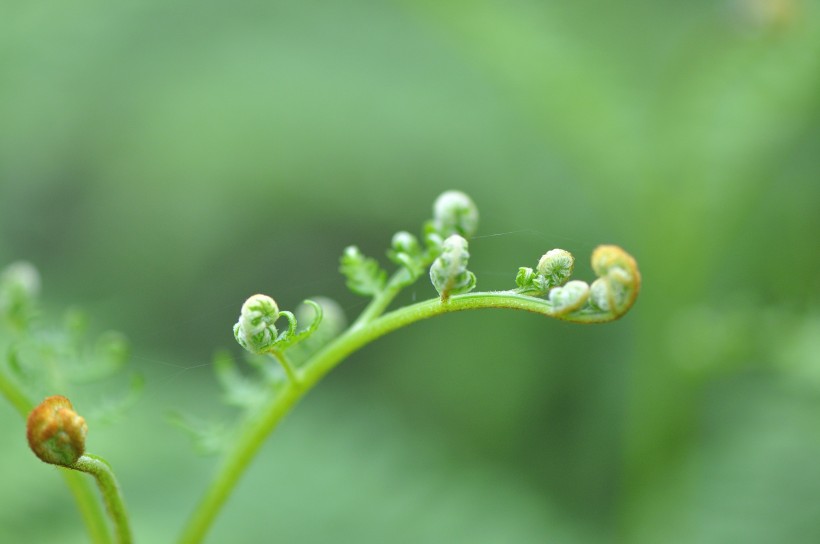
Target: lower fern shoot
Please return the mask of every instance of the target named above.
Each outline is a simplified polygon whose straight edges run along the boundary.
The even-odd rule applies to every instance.
[[[114,529],[115,541],[120,544],[128,544],[132,542],[130,524],[119,485],[109,464],[100,457],[85,453],[85,443],[88,427],[84,419],[75,412],[71,403],[66,397],[55,395],[47,398],[30,413],[27,420],[27,437],[30,448],[43,462],[92,475],[96,481]]]

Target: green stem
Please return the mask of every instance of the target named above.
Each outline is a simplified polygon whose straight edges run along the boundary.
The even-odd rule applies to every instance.
[[[409,279],[409,272],[405,269],[400,269],[392,276],[385,286],[385,288],[375,296],[364,310],[350,327],[351,331],[361,328],[371,321],[379,317],[386,309],[403,288],[412,283],[414,280]]]
[[[290,383],[274,397],[269,400],[245,422],[216,476],[185,527],[179,542],[183,544],[191,544],[201,542],[220,509],[225,502],[241,476],[266,438],[279,422],[320,379],[353,352],[384,335],[415,322],[446,313],[485,308],[503,308],[524,310],[581,323],[594,323],[610,321],[620,316],[609,312],[585,310],[562,316],[555,315],[552,305],[546,300],[508,291],[471,293],[453,296],[445,303],[434,299],[401,308],[369,321],[360,319],[344,333],[313,357],[300,371],[299,386]],[[382,300],[375,308],[386,307]],[[379,315],[375,309],[370,314]]]
[[[91,542],[98,544],[110,544],[112,540],[102,507],[85,476],[77,472],[61,467],[60,473],[74,496],[76,504],[85,523]]]
[[[194,543],[201,542],[210,526],[240,477],[266,438],[279,421],[283,418],[305,393],[306,389],[300,388],[289,382],[276,396],[271,398],[260,408],[255,416],[246,421],[234,446],[228,454],[219,472],[191,517],[179,540],[180,543]]]
[[[129,544],[133,541],[129,521],[120,487],[110,466],[103,458],[89,454],[83,454],[70,468],[93,475],[96,480],[108,513],[113,523],[117,542],[121,544]]]
[[[271,354],[277,359],[284,370],[289,381],[294,385],[299,385],[301,381],[301,377],[299,375],[295,366],[283,351],[271,349],[269,352]]]
[[[61,470],[60,473],[69,489],[73,495],[78,509],[85,525],[91,542],[95,544],[110,544],[111,538],[102,508],[89,484],[83,476],[69,470]],[[34,407],[34,405],[21,390],[19,386],[7,376],[4,370],[0,368],[0,393],[10,402],[23,418],[26,418]]]
[[[21,390],[19,386],[10,378],[6,374],[4,369],[0,368],[0,392],[25,419],[34,407],[33,404]]]

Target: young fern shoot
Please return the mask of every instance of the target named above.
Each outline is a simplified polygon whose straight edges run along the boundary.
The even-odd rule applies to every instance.
[[[293,313],[280,310],[273,299],[265,295],[253,295],[243,304],[234,333],[239,344],[254,355],[267,354],[278,360],[287,375],[287,382],[271,390],[266,399],[247,412],[237,436],[225,454],[217,474],[183,531],[181,542],[192,543],[201,541],[241,476],[268,435],[301,398],[331,370],[359,349],[388,333],[421,320],[445,313],[482,308],[504,308],[524,310],[563,320],[581,323],[601,323],[620,318],[632,307],[639,292],[641,277],[635,259],[615,245],[598,246],[592,254],[592,267],[598,278],[591,283],[570,279],[574,268],[574,256],[562,249],[552,249],[543,254],[535,268],[521,267],[515,277],[515,287],[505,291],[475,292],[476,276],[468,270],[468,239],[477,231],[479,214],[476,206],[465,193],[447,190],[433,204],[433,217],[425,223],[420,238],[402,230],[393,236],[387,256],[399,268],[390,276],[375,259],[366,256],[355,246],[346,247],[341,257],[340,269],[353,293],[372,298],[370,302],[354,322],[332,339],[323,338],[324,342],[302,342],[320,328],[324,308],[315,302],[305,301],[315,309],[313,323],[300,332]],[[425,301],[387,311],[398,293],[422,277],[425,270],[429,270],[429,277],[439,296]],[[298,365],[293,364],[287,352],[298,344],[303,361]],[[288,322],[287,330],[280,333],[274,324],[283,316]]]
[[[15,262],[0,272],[0,393],[27,422],[27,436],[30,447],[42,461],[61,467],[57,472],[71,492],[87,531],[89,541],[95,544],[109,544],[113,541],[126,542],[130,541],[130,530],[118,488],[108,465],[101,459],[83,452],[87,430],[86,420],[77,414],[65,396],[50,396],[38,406],[35,399],[116,377],[124,370],[129,350],[125,337],[113,331],[106,331],[89,344],[86,339],[85,318],[76,310],[67,313],[62,324],[55,326],[46,320],[38,299],[41,281],[37,269],[27,262]],[[139,374],[131,374],[130,391],[116,399],[109,398],[95,410],[91,418],[101,423],[115,419],[139,397],[143,382]],[[98,499],[92,482],[83,472],[91,473],[102,492],[103,502]],[[114,536],[103,506],[104,502],[114,525]]]
[[[75,412],[71,403],[66,397],[56,395],[47,398],[30,413],[27,420],[27,438],[30,447],[37,457],[46,463],[90,474],[95,478],[113,526],[117,544],[129,544],[132,540],[130,525],[119,485],[109,464],[100,457],[85,453],[85,443],[88,427],[84,419]]]

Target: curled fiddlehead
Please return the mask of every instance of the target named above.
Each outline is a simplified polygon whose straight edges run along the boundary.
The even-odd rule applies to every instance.
[[[469,259],[468,242],[461,235],[453,234],[442,243],[442,251],[433,263],[430,269],[430,278],[442,301],[446,302],[450,296],[471,291],[476,286],[476,276],[466,268]]]
[[[66,397],[57,395],[48,397],[29,414],[27,421],[27,437],[30,448],[45,463],[68,467],[74,464],[85,452],[85,443],[88,427],[84,419],[75,412],[71,403]]]
[[[639,293],[641,280],[640,272],[634,258],[618,246],[610,245],[602,245],[595,249],[592,256],[592,265],[594,272],[600,277],[590,285],[590,297],[592,305],[605,311],[611,311],[617,315],[621,315],[632,306]]]
[[[477,207],[470,197],[461,191],[451,190],[443,193],[435,200],[433,207],[433,217],[426,227],[427,233],[434,233],[443,239],[456,234],[468,239],[474,235],[478,228],[479,213]]]
[[[641,276],[635,259],[621,248],[614,245],[602,245],[595,249],[591,257],[592,269],[599,276],[591,285],[579,280],[568,281],[574,268],[574,257],[567,251],[560,249],[552,249],[542,256],[536,269],[520,267],[516,277],[517,288],[508,293],[523,294],[535,300],[546,294],[545,306],[536,311],[554,317],[579,322],[601,322],[613,320],[625,314],[635,301],[640,290]]]
[[[516,279],[516,284],[521,292],[535,295],[544,294],[554,287],[560,286],[570,278],[574,268],[574,257],[568,251],[561,249],[552,249],[543,255],[540,259],[535,270],[528,267],[520,267]]]
[[[305,304],[310,305],[316,314],[308,328],[302,331],[297,331],[297,320],[293,313],[288,311],[280,311],[275,301],[267,295],[257,294],[248,298],[242,307],[239,318],[233,329],[235,338],[239,344],[251,353],[260,354],[276,350],[282,350],[302,340],[314,332],[322,321],[323,313],[322,307],[314,301],[306,300]],[[275,324],[280,317],[284,317],[288,323],[288,328],[279,334]]]

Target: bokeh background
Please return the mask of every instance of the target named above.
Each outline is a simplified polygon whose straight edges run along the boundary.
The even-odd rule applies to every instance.
[[[355,354],[314,390],[272,436],[219,519],[208,542],[505,543],[807,543],[820,541],[820,106],[820,4],[811,0],[496,2],[107,2],[5,1],[0,8],[0,266],[25,258],[41,269],[46,317],[57,323],[68,308],[84,308],[91,331],[122,330],[132,342],[131,366],[147,379],[142,399],[113,425],[92,424],[88,448],[109,458],[123,483],[139,542],[172,542],[212,472],[217,459],[197,455],[186,435],[166,422],[168,410],[180,410],[208,420],[231,421],[213,375],[212,355],[223,347],[240,356],[230,328],[246,295],[267,292],[287,309],[316,294],[333,297],[354,317],[365,301],[347,292],[337,270],[339,253],[350,242],[380,257],[397,229],[419,230],[439,192],[458,188],[472,195],[482,214],[479,236],[470,245],[480,289],[510,288],[518,266],[531,266],[550,247],[567,248],[578,257],[577,278],[592,279],[587,257],[598,243],[618,243],[637,257],[645,288],[631,314],[605,327],[569,325],[515,312],[491,311],[446,316],[400,331]],[[7,403],[0,403],[0,542],[84,542],[84,530],[63,482],[26,450],[22,420]],[[77,389],[72,397],[80,412],[128,389],[115,380],[107,391]],[[423,279],[402,298],[403,303],[435,295]]]

